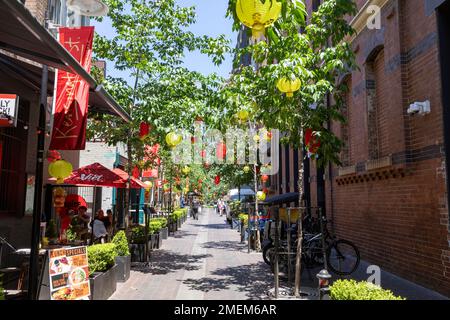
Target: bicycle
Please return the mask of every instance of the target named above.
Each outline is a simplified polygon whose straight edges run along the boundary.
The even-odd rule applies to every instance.
[[[342,239],[338,239],[330,233],[326,227],[328,221],[324,216],[323,223],[325,250],[325,254],[327,265],[330,271],[338,275],[349,275],[356,271],[360,262],[360,254],[358,248],[350,241]],[[302,247],[302,265],[308,269],[324,265],[324,252],[322,246],[322,232],[305,232],[303,236]],[[287,246],[287,240],[282,240],[279,247],[279,262],[280,270],[287,270],[290,262],[292,271],[292,263],[295,262],[297,243],[296,235],[293,234],[291,227],[291,240],[292,246],[289,254]],[[273,271],[275,249],[273,243],[263,248],[263,254],[264,260],[270,264]]]

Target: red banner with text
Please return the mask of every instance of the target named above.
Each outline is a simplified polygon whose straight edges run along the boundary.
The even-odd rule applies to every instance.
[[[85,150],[85,145],[88,109],[89,89],[89,84],[78,75],[58,70],[57,77],[57,84],[55,97],[54,122],[50,150]],[[91,69],[92,55],[92,49],[94,33],[94,27],[82,27],[80,28],[59,28],[59,36],[60,42],[84,68],[89,73]]]

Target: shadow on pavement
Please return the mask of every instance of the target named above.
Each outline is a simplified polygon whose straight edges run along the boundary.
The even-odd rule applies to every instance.
[[[224,222],[224,224],[190,224],[190,226],[198,227],[202,227],[210,229],[231,229],[229,225]]]
[[[272,288],[273,282],[273,278],[269,268],[263,261],[256,264],[250,264],[219,269],[211,273],[211,277],[206,277],[199,279],[187,279],[183,281],[184,284],[189,286],[192,290],[197,290],[205,292],[226,290],[233,286],[233,290],[241,292],[245,292],[248,299],[258,299],[262,296],[266,295],[267,291]]]
[[[245,249],[249,246],[245,243],[241,243],[236,241],[211,241],[203,244],[202,245],[203,248],[212,249],[233,250],[240,250]]]
[[[152,251],[150,259],[150,263],[146,264],[144,263],[140,263],[137,265],[132,266],[131,270],[143,273],[157,275],[162,275],[166,274],[180,270],[185,270],[190,271],[197,270],[201,267],[194,264],[198,263],[202,260],[212,256],[210,254],[194,255],[184,254],[180,254],[161,250],[159,251]]]

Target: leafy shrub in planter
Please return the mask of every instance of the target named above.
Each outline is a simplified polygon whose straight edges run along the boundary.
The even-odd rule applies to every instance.
[[[145,242],[145,230],[144,226],[139,226],[136,226],[131,229],[131,243],[138,244],[146,243]]]
[[[166,228],[168,224],[168,220],[167,219],[162,217],[163,218],[155,218],[151,220],[154,221],[159,221],[161,225],[161,228]]]
[[[330,296],[332,300],[405,300],[405,298],[394,295],[391,291],[383,289],[380,287],[366,281],[357,282],[354,280],[336,280],[330,288]]]
[[[112,242],[115,246],[116,252],[118,256],[126,256],[130,255],[127,237],[126,237],[125,233],[122,229],[113,237]]]
[[[154,234],[160,231],[161,227],[161,221],[151,220],[149,224],[149,228],[148,230],[149,234]]]
[[[46,237],[48,237],[50,239],[54,239],[58,238],[58,233],[55,221],[53,219],[49,221],[46,230]]]
[[[248,223],[248,214],[247,214],[242,213],[238,215],[238,219],[242,222],[243,222],[244,225],[247,225]]]
[[[116,247],[115,243],[107,243],[105,244],[100,244],[89,246],[87,252],[88,250],[89,270],[90,274],[97,272],[104,272],[106,271],[115,265],[115,257],[117,256]]]

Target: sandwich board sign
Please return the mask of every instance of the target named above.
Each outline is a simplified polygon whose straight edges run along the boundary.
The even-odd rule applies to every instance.
[[[12,94],[0,94],[0,127],[17,127],[17,119],[19,103],[19,96]]]

